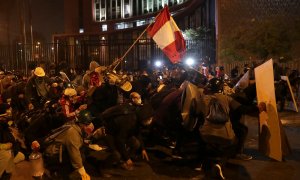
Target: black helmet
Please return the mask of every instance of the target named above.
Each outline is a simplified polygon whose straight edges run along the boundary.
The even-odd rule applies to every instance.
[[[217,78],[213,78],[209,80],[208,85],[209,88],[211,92],[215,93],[220,92],[223,88],[223,81],[221,79]]]
[[[82,124],[86,124],[87,125],[91,123],[94,118],[91,114],[90,111],[86,110],[81,110],[77,118],[77,122]]]

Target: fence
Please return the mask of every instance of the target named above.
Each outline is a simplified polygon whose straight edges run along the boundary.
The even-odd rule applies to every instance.
[[[252,64],[256,64],[258,65],[264,62],[262,61],[264,60],[254,60],[250,61],[234,62],[227,63],[223,65],[226,74],[230,74],[230,71],[236,66],[240,67],[240,68],[244,67],[245,64],[248,64],[250,67]],[[283,69],[288,68],[291,70],[296,70],[300,71],[300,59],[296,59],[296,60],[285,62],[281,62],[278,60],[274,60],[279,66],[283,68]]]
[[[76,67],[84,69],[87,69],[90,61],[94,60],[105,66],[111,64],[116,58],[120,58],[134,42],[134,39],[119,39],[115,40],[85,40],[75,41],[72,45],[64,42],[58,43],[51,43],[23,44],[19,43],[12,46],[0,46],[0,61],[4,69],[11,70],[17,70],[23,72],[27,72],[27,70],[33,68],[42,61],[48,64],[53,63],[58,64],[64,61],[71,67],[75,68]],[[152,66],[155,60],[161,60],[168,65],[169,62],[162,52],[151,39],[140,39],[124,59],[119,68],[131,70]],[[215,41],[211,39],[202,39],[204,40],[192,41],[193,40],[186,41],[187,48],[187,52],[186,56],[192,56],[194,59],[199,60],[203,57],[210,57],[211,59],[215,59]]]
[[[47,64],[53,63],[57,65],[61,62],[66,62],[69,66],[74,68],[77,67],[83,69],[88,69],[89,63],[92,59],[105,66],[110,64],[117,58],[121,57],[133,43],[135,39],[119,39],[117,40],[100,40],[96,41],[88,40],[75,41],[75,43],[71,45],[67,43],[45,43],[29,44],[23,45],[19,43],[12,46],[0,46],[0,62],[3,69],[10,70],[16,70],[24,73],[33,68],[39,63],[43,61]],[[162,52],[151,39],[140,39],[135,45],[125,58],[119,67],[126,70],[134,70],[152,66],[155,60],[161,60],[168,65],[169,62]],[[213,39],[204,39],[196,41],[188,40],[186,41],[187,49],[187,57],[190,56],[199,61],[204,57],[209,57],[213,63],[215,60],[215,44]],[[225,72],[229,74],[232,68],[236,66],[242,67],[246,64],[251,64],[254,62],[258,64],[263,61],[244,61],[242,62],[232,62],[224,64]],[[300,61],[294,61],[283,63],[276,61],[283,68],[287,67],[293,70],[293,69],[300,70]]]

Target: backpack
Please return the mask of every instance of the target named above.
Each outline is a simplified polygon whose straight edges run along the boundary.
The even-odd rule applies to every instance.
[[[51,131],[44,139],[42,143],[43,155],[44,159],[46,160],[48,165],[50,164],[54,165],[60,163],[62,163],[63,159],[62,158],[63,152],[65,148],[61,142],[56,142],[55,139],[58,136],[69,129],[71,126],[70,124],[66,124],[64,125]]]
[[[204,123],[199,129],[203,141],[209,144],[222,145],[224,146],[231,145],[235,142],[235,135],[230,119],[229,121],[229,116],[223,108],[222,106],[216,98],[217,97],[212,97],[212,98],[209,104],[209,113],[206,118],[205,117]]]
[[[216,97],[212,97],[209,104],[209,113],[206,117],[206,120],[214,124],[225,124],[229,119],[229,114],[225,111],[223,107],[220,103]]]

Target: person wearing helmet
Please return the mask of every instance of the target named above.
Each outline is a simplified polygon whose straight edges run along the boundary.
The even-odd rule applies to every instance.
[[[67,88],[64,90],[64,94],[63,97],[59,100],[60,104],[65,115],[69,122],[75,120],[76,115],[82,110],[86,109],[87,107],[87,105],[85,104],[79,105],[78,106],[77,101],[79,97],[78,95],[77,97],[77,91],[73,88]]]
[[[49,88],[50,80],[46,75],[44,69],[41,67],[36,67],[33,73],[33,76],[29,78],[29,79],[25,87],[26,100],[27,99],[29,103],[30,101],[30,106],[32,106],[32,104],[34,108],[41,108],[49,97]]]
[[[58,174],[64,176],[68,175],[71,179],[76,177],[81,176],[81,179],[86,180],[90,180],[90,176],[88,174],[85,170],[84,165],[84,161],[83,161],[81,149],[84,144],[84,139],[91,134],[94,128],[92,122],[94,118],[92,117],[90,112],[86,110],[81,110],[78,115],[75,122],[69,125],[70,127],[65,129],[65,130],[56,136],[49,146],[45,149],[45,153],[49,154],[53,153],[53,145],[51,149],[52,144],[56,146],[61,146],[63,151],[61,160],[60,164],[49,164],[49,162],[54,162],[49,159],[45,159],[46,166],[50,169],[52,168],[56,168]],[[47,156],[50,157],[52,156]]]
[[[97,75],[99,74],[95,71],[100,65],[95,61],[91,61],[89,66],[89,70],[87,70],[82,79],[82,85],[87,91],[90,87],[91,86],[95,86],[95,83],[99,83],[99,79],[98,76],[95,76],[96,75]],[[91,75],[94,74],[94,76],[94,79],[91,79]]]

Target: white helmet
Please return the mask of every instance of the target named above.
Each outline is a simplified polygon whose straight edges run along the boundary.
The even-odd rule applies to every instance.
[[[77,91],[73,88],[66,88],[64,91],[64,95],[69,96],[69,97],[76,96],[77,95]]]

